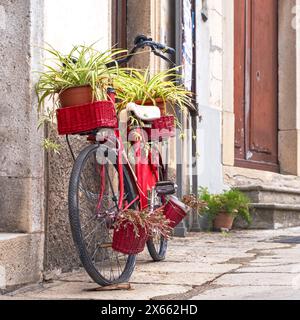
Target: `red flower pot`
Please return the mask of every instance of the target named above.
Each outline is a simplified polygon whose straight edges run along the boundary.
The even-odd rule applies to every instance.
[[[124,223],[119,227],[114,229],[113,236],[112,246],[113,250],[126,254],[134,255],[140,253],[144,250],[148,237],[147,233],[145,229],[141,227],[138,228],[138,235],[135,234],[133,224],[129,222]]]
[[[190,210],[190,208],[180,201],[174,196],[171,196],[168,202],[165,207],[164,212],[166,218],[170,220],[170,227],[174,228],[186,217]]]

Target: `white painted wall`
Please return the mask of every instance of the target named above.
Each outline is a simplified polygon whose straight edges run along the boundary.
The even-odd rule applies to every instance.
[[[196,27],[197,39],[196,37],[197,81],[197,97],[200,113],[204,120],[199,124],[197,133],[198,141],[197,152],[199,153],[198,164],[198,185],[204,187],[208,187],[211,192],[221,192],[223,188],[222,163],[222,114],[223,92],[222,93],[223,69],[222,30],[223,26],[222,7],[222,1],[216,0],[208,0],[208,21],[204,23],[201,17],[202,2],[197,0],[196,4],[197,16]]]
[[[95,47],[102,50],[108,49],[110,45],[111,22],[110,11],[111,0],[45,0],[45,41],[54,47],[59,50],[68,52],[72,47],[73,45],[82,44],[86,44],[88,45],[98,41]]]

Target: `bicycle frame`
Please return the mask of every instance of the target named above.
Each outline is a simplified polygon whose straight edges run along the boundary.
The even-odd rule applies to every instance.
[[[107,138],[106,135],[104,146],[108,143],[112,143],[115,147],[113,149],[116,153],[116,160],[115,165],[119,174],[119,193],[118,210],[121,211],[129,208],[138,201],[140,210],[147,208],[150,204],[151,193],[156,184],[160,180],[159,171],[160,166],[164,172],[163,160],[161,154],[157,148],[150,150],[145,154],[143,151],[143,140],[129,141],[130,151],[134,153],[135,164],[133,165],[130,163],[119,129],[114,129]],[[138,196],[131,202],[124,205],[123,201],[125,192],[124,187],[124,173],[123,166],[126,165],[127,170],[135,184],[134,187]],[[105,190],[104,167],[103,165],[99,172],[103,183],[100,187],[100,192],[98,202],[100,206]],[[102,148],[103,152],[112,148],[108,145]],[[141,127],[138,131],[142,137],[143,135]]]
[[[131,164],[125,151],[121,136],[118,130],[115,130],[115,136],[118,141],[120,146],[118,150],[117,159],[117,163],[119,174],[120,191],[119,204],[119,210],[125,210],[132,206],[136,201],[139,201],[139,209],[142,210],[149,206],[149,194],[155,186],[159,179],[159,166],[163,166],[162,162],[162,158],[158,150],[158,158],[155,164],[152,160],[153,154],[150,150],[147,155],[143,154],[142,149],[143,149],[141,140],[136,141],[130,144],[133,148],[135,159],[135,164],[134,169]],[[128,169],[135,182],[135,187],[138,194],[137,198],[123,208],[122,207],[123,198],[124,194],[123,167],[123,161],[124,159]]]

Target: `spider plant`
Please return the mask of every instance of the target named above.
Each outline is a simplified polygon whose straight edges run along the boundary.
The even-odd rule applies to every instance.
[[[107,99],[106,89],[112,84],[112,79],[117,73],[118,68],[113,63],[117,55],[127,51],[114,49],[101,52],[95,49],[93,45],[89,46],[79,45],[74,46],[69,53],[65,55],[49,45],[45,50],[49,57],[43,65],[44,71],[39,73],[40,77],[36,86],[36,90],[38,97],[38,107],[39,111],[43,110],[46,101],[53,98],[54,107],[59,107],[59,94],[69,88],[81,86],[90,86],[92,89],[94,101]],[[106,66],[111,63],[111,67]]]
[[[116,49],[112,49],[102,52],[95,49],[93,44],[89,46],[79,45],[74,46],[68,54],[63,54],[49,45],[44,49],[48,57],[43,64],[44,70],[38,73],[39,79],[35,87],[38,98],[38,104],[39,118],[38,129],[48,123],[50,131],[54,130],[55,114],[55,110],[60,107],[59,95],[67,89],[75,87],[90,86],[92,90],[93,101],[103,100],[107,100],[107,88],[112,85],[112,78],[116,76],[118,72],[118,66],[114,62],[117,57],[119,58],[121,53],[128,51]],[[60,146],[49,139],[43,140],[43,147],[47,150],[53,150],[58,153]],[[52,103],[45,103],[50,100]]]
[[[181,111],[185,112],[189,108],[195,109],[192,100],[192,93],[186,90],[183,85],[179,84],[182,77],[178,72],[180,67],[177,67],[159,72],[151,76],[149,68],[143,71],[131,68],[123,68],[119,70],[118,77],[115,78],[113,83],[117,93],[116,97],[120,102],[117,104],[118,112],[125,108],[128,103],[139,101],[142,106],[147,102],[151,102],[155,105],[157,105],[157,99],[161,99],[164,104],[164,109],[168,103],[173,109],[175,112],[175,105],[180,107]]]

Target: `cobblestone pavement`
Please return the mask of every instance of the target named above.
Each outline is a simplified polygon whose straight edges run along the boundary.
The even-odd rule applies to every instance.
[[[246,299],[300,299],[300,228],[272,231],[234,231],[230,234],[208,233],[194,233],[183,239],[177,238],[170,241],[167,258],[164,262],[152,263],[146,252],[139,256],[136,269],[131,279],[131,290],[109,291],[96,291],[97,285],[83,272],[76,272],[69,274],[65,274],[44,283],[23,288],[4,296],[0,296],[0,299],[125,299],[133,300],[138,299],[167,300]]]

